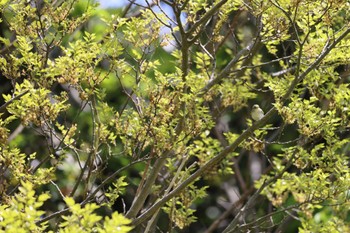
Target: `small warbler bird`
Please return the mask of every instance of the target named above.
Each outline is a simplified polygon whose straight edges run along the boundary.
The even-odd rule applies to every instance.
[[[258,104],[254,104],[256,105],[253,105],[251,112],[251,116],[254,121],[257,121],[264,117],[264,113],[262,109],[260,108]]]

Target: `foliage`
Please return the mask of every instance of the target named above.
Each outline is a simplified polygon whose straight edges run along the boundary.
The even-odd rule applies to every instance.
[[[0,30],[0,61],[2,104],[0,108],[0,225],[3,232],[157,232],[179,232],[186,228],[195,232],[248,232],[252,231],[311,232],[349,232],[349,202],[350,58],[350,34],[349,2],[345,0],[288,1],[284,0],[173,0],[145,1],[141,4],[132,1],[122,9],[102,9],[90,0],[17,0],[0,2],[1,19]],[[249,118],[251,106],[258,103],[266,111],[265,117],[256,122]]]
[[[35,192],[31,183],[27,182],[22,182],[22,186],[18,188],[19,192],[12,197],[7,201],[8,205],[2,205],[0,213],[1,223],[1,227],[4,232],[42,232],[46,227],[45,225],[37,226],[34,222],[45,212],[38,210],[49,197],[50,196],[46,193],[41,194],[37,197],[35,196]]]

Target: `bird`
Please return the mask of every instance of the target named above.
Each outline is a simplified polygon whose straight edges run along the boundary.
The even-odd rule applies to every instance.
[[[262,109],[260,108],[258,104],[254,104],[251,111],[251,116],[254,121],[258,121],[264,117],[264,113]]]

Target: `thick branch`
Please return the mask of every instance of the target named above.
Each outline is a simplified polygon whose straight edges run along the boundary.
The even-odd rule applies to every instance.
[[[318,66],[321,62],[339,42],[345,38],[350,32],[350,27],[342,33],[333,43],[329,45],[328,42],[325,46],[323,50],[316,60],[307,68],[304,72],[294,79],[290,87],[286,93],[283,97],[283,100],[285,100],[289,98],[294,89],[297,84],[301,81],[314,69]]]
[[[200,92],[200,93],[204,94],[208,92],[213,86],[217,84],[224,78],[228,76],[232,68],[233,67],[240,61],[242,57],[247,55],[250,54],[253,49],[260,43],[257,42],[257,38],[256,40],[254,40],[246,47],[237,53],[237,54],[226,66],[218,75],[218,76],[207,84]]]
[[[193,25],[187,33],[189,35],[193,34],[197,29],[199,27],[203,24],[207,22],[222,6],[223,5],[229,0],[222,0],[214,6],[208,11],[196,22]]]
[[[157,177],[160,170],[163,166],[166,160],[167,156],[163,156],[162,158],[157,159],[144,185],[143,186],[142,191],[138,193],[140,195],[136,197],[135,198],[130,209],[129,210],[126,215],[127,218],[135,218],[136,216],[143,206],[145,201],[149,194]]]

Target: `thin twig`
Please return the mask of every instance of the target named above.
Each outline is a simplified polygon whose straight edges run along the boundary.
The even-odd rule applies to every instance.
[[[0,107],[0,113],[4,112],[8,105],[10,105],[13,101],[17,100],[29,92],[29,90],[27,90],[18,95],[14,97],[5,103]]]

